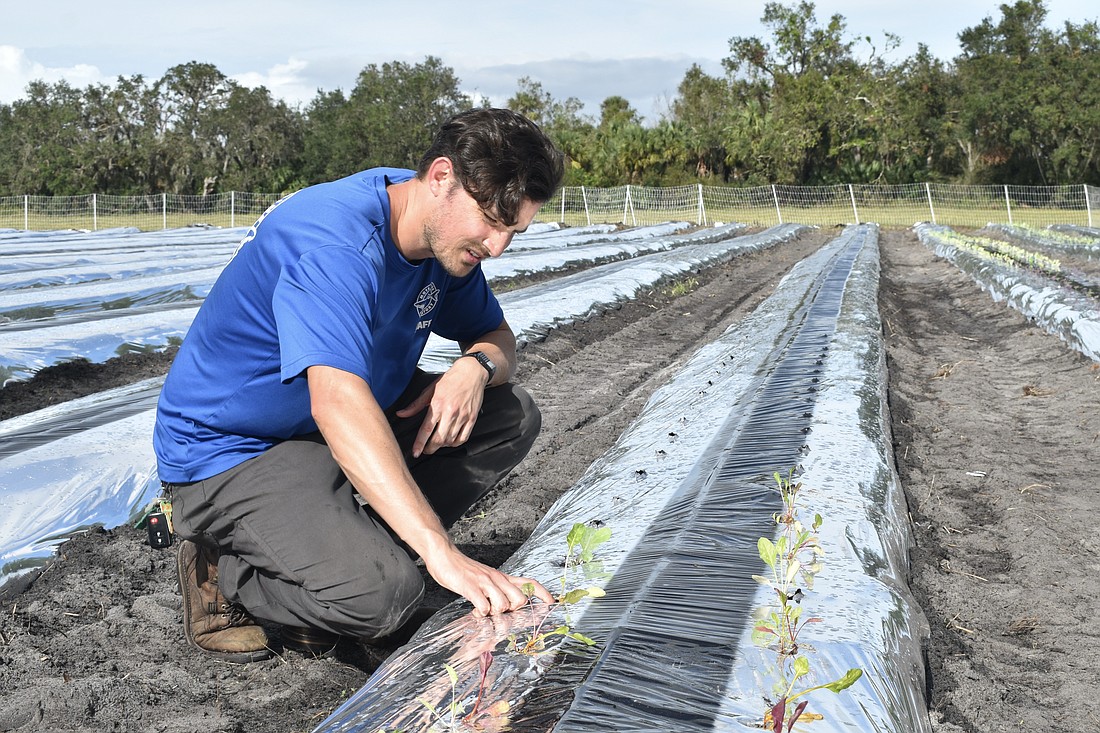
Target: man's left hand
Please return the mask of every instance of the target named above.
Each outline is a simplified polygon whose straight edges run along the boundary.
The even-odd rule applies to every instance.
[[[397,411],[397,416],[403,418],[411,417],[426,409],[423,421],[412,446],[412,456],[417,458],[424,454],[432,454],[442,447],[452,447],[464,444],[470,437],[483,401],[486,371],[475,359],[458,359],[446,373],[428,387],[412,403]]]

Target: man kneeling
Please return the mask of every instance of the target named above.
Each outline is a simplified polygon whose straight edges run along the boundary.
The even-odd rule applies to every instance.
[[[482,109],[456,115],[441,127],[416,171],[380,168],[302,190],[276,203],[254,225],[206,298],[169,372],[158,405],[153,443],[181,542],[178,561],[186,638],[201,651],[228,661],[241,662],[270,657],[266,634],[253,618],[285,626],[285,640],[344,636],[367,640],[389,635],[411,617],[425,591],[415,558],[440,585],[468,599],[480,615],[505,613],[526,604],[525,582],[548,604],[553,598],[536,580],[511,576],[466,557],[449,539],[446,529],[526,455],[539,431],[541,415],[525,390],[509,382],[516,364],[514,336],[479,266],[482,259],[502,255],[515,233],[525,230],[562,181],[562,155],[535,125],[511,111]],[[462,355],[440,376],[416,368],[430,332],[460,343]]]

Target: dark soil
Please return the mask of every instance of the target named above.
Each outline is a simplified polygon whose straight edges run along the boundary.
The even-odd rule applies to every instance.
[[[966,276],[915,243],[910,235],[897,233],[883,237],[880,306],[888,350],[890,402],[897,465],[908,497],[912,522],[912,587],[933,626],[929,650],[933,717],[948,731],[1031,731],[1066,725],[1072,730],[1100,731],[1100,672],[1095,665],[1100,637],[1091,623],[1100,616],[1100,602],[1090,588],[1100,569],[1100,544],[1090,526],[1100,504],[1096,460],[1100,443],[1100,366],[1033,326],[1021,314],[993,301]]]
[[[1042,730],[1057,720],[1073,729],[1100,730],[1099,674],[1094,667],[1100,640],[1090,623],[1100,611],[1089,581],[1100,569],[1100,546],[1090,526],[1100,504],[1094,458],[1100,435],[1100,370],[983,293],[952,266],[933,257],[910,232],[883,232],[881,305],[888,347],[892,419],[898,468],[909,499],[913,528],[913,588],[933,627],[929,648],[932,719],[937,732]],[[331,659],[314,659],[286,650],[270,661],[239,666],[207,661],[183,642],[173,552],[150,549],[139,531],[124,527],[75,538],[27,591],[5,601],[0,613],[0,731],[309,731],[363,683],[394,645],[368,649],[346,642]],[[682,280],[686,295],[665,286],[632,303],[554,333],[521,351],[519,380],[534,394],[544,412],[544,430],[528,459],[452,529],[455,540],[472,556],[499,565],[523,542],[551,503],[609,448],[649,398],[695,350],[752,310],[789,268],[832,235],[816,233]],[[171,358],[126,358],[99,366],[65,367],[0,392],[4,416],[163,372]],[[435,587],[432,601],[447,600],[447,594]]]
[[[145,379],[166,374],[177,350],[174,346],[165,351],[153,353],[130,353],[112,359],[105,363],[92,363],[85,359],[72,360],[39,370],[31,381],[13,382],[0,390],[0,421],[42,408]]]

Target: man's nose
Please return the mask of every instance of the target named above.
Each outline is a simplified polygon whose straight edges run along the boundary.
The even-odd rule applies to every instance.
[[[503,253],[510,243],[513,233],[508,231],[493,230],[483,242],[492,257],[498,257]]]

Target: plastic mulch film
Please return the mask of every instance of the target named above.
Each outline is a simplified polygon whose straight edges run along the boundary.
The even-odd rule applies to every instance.
[[[100,249],[79,256],[85,264],[77,269],[78,275],[59,277],[58,267],[46,266],[34,271],[14,269],[6,274],[13,283],[36,283],[40,286],[0,291],[0,381],[27,379],[39,369],[76,357],[99,363],[126,351],[163,349],[180,342],[195,317],[199,302],[204,298],[229,258],[222,240],[219,265],[198,270],[181,271],[177,241],[158,243],[149,235],[129,235],[109,253],[103,249],[108,243],[99,241]],[[565,230],[549,231],[537,236],[546,248],[506,254],[485,264],[486,276],[491,280],[614,258],[628,258],[650,251],[666,249],[727,237],[743,224],[707,229],[687,235],[673,236],[688,224],[677,223],[614,232],[604,235],[593,233],[578,235]],[[119,249],[149,261],[162,262],[162,270],[142,269],[134,272],[132,260],[120,260]],[[23,263],[30,255],[15,257],[0,256],[0,285],[6,264]],[[585,237],[614,237],[614,243],[579,244]],[[66,263],[76,254],[69,249],[53,256]],[[201,232],[207,239],[223,232]],[[113,261],[113,271],[106,268]]]
[[[692,226],[686,222],[668,222],[660,224],[620,229],[614,224],[591,225],[546,232],[527,233],[516,235],[507,252],[518,252],[539,249],[567,247],[586,244],[622,242],[668,236]]]
[[[531,341],[541,341],[553,329],[590,316],[612,307],[617,303],[633,298],[641,291],[669,278],[726,261],[740,255],[762,250],[793,238],[806,229],[803,225],[786,224],[772,227],[757,234],[735,237],[738,226],[715,228],[720,235],[718,239],[597,266],[583,271],[500,295],[499,300],[520,347]],[[433,335],[429,340],[419,366],[428,371],[444,371],[459,353],[458,346]]]
[[[968,275],[997,301],[1003,300],[1048,332],[1058,336],[1070,346],[1096,361],[1100,361],[1100,301],[1069,289],[1050,278],[1011,264],[954,246],[943,235],[954,233],[949,227],[920,224],[913,228],[922,242],[933,249],[936,255],[948,260]]]
[[[71,252],[58,255],[41,255],[20,257],[15,262],[0,262],[0,292],[9,293],[20,289],[72,285],[106,280],[183,272],[224,265],[232,254],[235,245],[224,244],[184,248],[168,248],[157,252],[155,260],[146,252],[100,254],[90,257]]]
[[[1025,247],[1036,247],[1068,253],[1091,254],[1100,254],[1100,241],[1075,232],[1062,232],[1056,229],[1036,229],[1027,227],[990,223],[979,234],[989,232]]]
[[[15,319],[38,319],[65,314],[87,312],[100,312],[116,308],[185,301],[202,301],[225,266],[221,263],[214,267],[195,270],[82,283],[24,288],[12,291],[0,292],[0,318]]]
[[[493,281],[518,275],[549,271],[587,263],[627,259],[646,254],[694,244],[700,244],[728,239],[737,232],[746,228],[745,224],[733,224],[698,230],[689,234],[623,238],[610,242],[599,242],[548,249],[536,249],[513,252],[510,248],[503,257],[487,260],[482,263],[483,270],[488,280]]]
[[[38,252],[61,252],[120,251],[128,249],[144,250],[150,247],[169,246],[180,244],[196,245],[241,240],[249,227],[226,228],[210,226],[195,226],[151,231],[143,231],[133,227],[123,227],[93,231],[74,230],[22,231],[0,235],[0,239],[3,243],[0,257]]]
[[[168,346],[181,343],[198,311],[198,304],[171,303],[164,305],[75,315],[71,319],[59,318],[44,326],[32,323],[14,322],[0,326],[0,382],[27,379],[40,369],[67,360],[83,358],[97,364],[124,353],[147,350],[162,350]]]
[[[107,425],[140,412],[154,410],[165,377],[159,376],[57,404],[26,414],[0,421],[0,461],[30,449],[92,429]]]
[[[778,605],[776,592],[751,578],[766,571],[757,549],[761,538],[777,538],[776,516],[784,507],[771,475],[801,465],[803,512],[825,516],[819,535],[826,554],[812,590],[807,589],[799,606],[821,620],[804,628],[799,655],[809,667],[795,690],[831,682],[856,667],[865,674],[840,695],[822,689],[806,695],[807,712],[824,717],[803,730],[929,731],[920,644],[927,627],[904,584],[908,527],[892,459],[886,414],[884,357],[876,305],[878,274],[877,228],[866,225],[849,229],[794,268],[757,310],[694,356],[672,381],[656,392],[622,437],[550,510],[503,570],[539,578],[557,592],[597,584],[607,595],[549,609],[539,604],[493,619],[474,619],[465,601],[453,603],[434,617],[316,731],[474,730],[645,731],[758,730],[795,660],[754,639],[753,628]],[[566,538],[577,522],[611,529],[611,537],[581,568],[565,569]],[[533,630],[555,629],[560,624],[595,640],[594,647],[562,635],[542,647],[527,648]]]
[[[1052,225],[1048,228],[1058,231],[1061,231],[1073,234],[1077,234],[1096,239],[1098,244],[1100,244],[1100,228],[1094,227],[1075,225]]]
[[[63,540],[97,522],[111,528],[126,522],[160,490],[151,456],[150,438],[153,426],[154,411],[146,410],[111,422],[109,428],[76,432],[56,441],[40,444],[4,458],[0,463],[0,509],[0,587],[22,574],[42,565]]]
[[[78,400],[0,423],[0,492],[0,586],[12,567],[28,567],[41,561],[57,542],[76,529],[100,523],[110,527],[151,500],[159,489],[151,477],[155,463],[150,437],[159,380]],[[623,286],[631,261],[617,262],[608,273],[615,285],[608,287],[606,278],[570,279],[569,297],[537,296],[513,313],[506,302],[524,300],[525,289],[506,294],[501,298],[511,323],[521,323],[527,333],[538,324],[539,339],[555,324],[565,323],[633,295],[638,282],[654,282],[656,277],[717,261],[714,256],[704,257],[695,245],[668,251],[659,265],[638,258],[643,275]],[[141,325],[149,332],[183,337],[197,307],[124,316],[103,324],[122,324],[114,334],[77,337],[59,341],[66,354],[94,359],[113,355],[122,339],[132,342]],[[802,228],[789,226],[734,244],[704,245],[728,252],[761,248],[793,236]],[[0,327],[0,353],[7,357],[20,349],[35,355],[33,337],[44,329],[9,332]],[[458,348],[439,339],[439,356],[427,355],[425,368],[445,369]],[[5,516],[27,517],[25,529],[4,521]],[[540,293],[546,293],[569,278],[540,284]],[[145,434],[133,435],[129,425],[149,425]],[[24,337],[28,343],[15,342],[12,336]],[[674,264],[678,256],[684,263]]]

